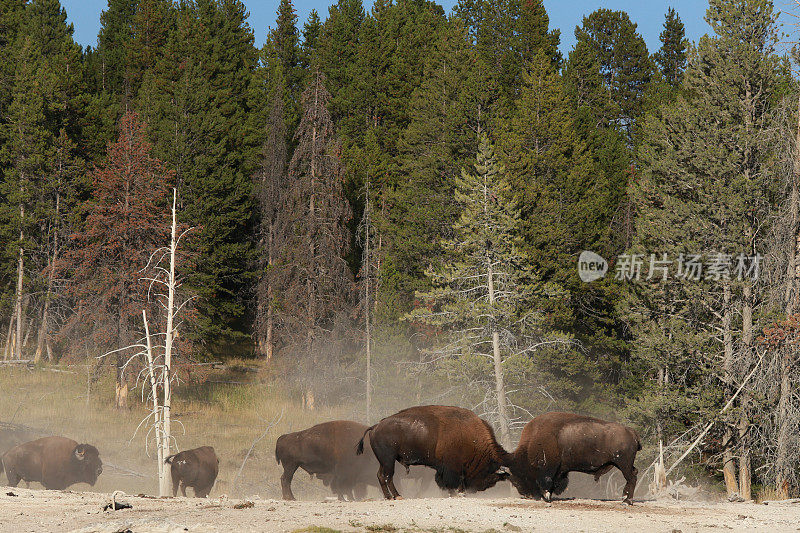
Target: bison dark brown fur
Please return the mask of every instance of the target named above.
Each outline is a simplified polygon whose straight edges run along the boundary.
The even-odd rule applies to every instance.
[[[379,465],[372,454],[357,456],[355,452],[356,445],[367,429],[365,425],[350,421],[339,420],[319,424],[305,430],[282,435],[277,439],[275,454],[277,462],[283,466],[284,471],[281,477],[281,486],[284,499],[295,500],[290,484],[297,469],[301,468],[311,475],[315,475],[341,499],[362,499],[366,494],[366,484],[375,484],[374,473]]]
[[[186,487],[193,487],[196,497],[207,497],[211,490],[218,474],[219,459],[216,455],[213,447],[205,446],[183,451],[165,458],[165,463],[170,464],[173,489],[173,496],[177,495],[179,486],[183,496],[186,496]]]
[[[624,491],[624,502],[631,504],[638,472],[634,465],[636,454],[641,448],[639,438],[634,430],[618,423],[571,413],[553,412],[536,417],[525,426],[517,448],[510,463],[512,483],[522,496],[550,500],[551,496],[562,492],[567,488],[568,473],[573,471],[594,474],[596,481],[615,466],[621,471],[627,481]]]
[[[102,472],[102,465],[97,448],[88,444],[81,444],[65,437],[52,436],[17,445],[4,454],[2,458],[2,469],[4,469],[10,486],[16,486],[20,480],[41,483],[46,489],[63,490],[76,483],[87,483],[93,486]]]
[[[436,470],[435,480],[438,486],[449,491],[472,492],[488,489],[509,476],[504,468],[510,456],[497,441],[491,426],[472,412],[464,408],[445,406],[419,406],[406,409],[384,419],[367,430],[358,445],[358,452],[363,453],[364,439],[369,432],[371,447],[380,465],[378,469],[378,480],[384,495],[388,499],[401,498],[393,481],[395,461],[407,468],[412,465],[424,465]]]

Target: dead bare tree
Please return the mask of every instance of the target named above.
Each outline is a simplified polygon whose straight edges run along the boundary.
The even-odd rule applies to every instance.
[[[263,146],[261,167],[256,177],[260,214],[259,257],[260,275],[256,291],[257,306],[256,319],[256,347],[258,354],[270,361],[274,353],[276,321],[275,302],[275,287],[279,285],[280,273],[276,263],[283,241],[282,206],[287,184],[286,168],[287,158],[287,136],[284,113],[284,89],[281,83],[274,89],[266,126],[267,138]]]
[[[304,396],[306,408],[314,408],[314,379],[333,365],[334,332],[341,324],[342,318],[349,315],[354,295],[352,274],[345,258],[350,248],[350,237],[347,226],[351,216],[351,208],[344,194],[341,150],[327,106],[331,96],[324,84],[324,76],[317,68],[312,74],[310,83],[302,95],[302,117],[295,134],[296,147],[289,165],[289,188],[283,210],[285,218],[286,240],[279,257],[281,265],[281,300],[282,320],[287,321],[287,334],[293,334],[292,341],[298,352],[298,364],[306,381]]]
[[[371,420],[372,398],[372,379],[373,367],[372,362],[373,326],[373,312],[377,282],[378,258],[375,245],[376,237],[376,230],[373,221],[373,211],[370,176],[367,175],[365,184],[364,209],[362,219],[357,232],[358,242],[362,248],[362,265],[359,274],[359,280],[361,296],[361,311],[364,323],[364,347],[366,360],[365,377],[366,419]]]
[[[193,299],[189,297],[178,303],[178,292],[183,283],[176,275],[176,264],[178,248],[183,237],[190,233],[191,227],[178,235],[177,210],[177,191],[173,189],[170,242],[169,246],[160,248],[151,254],[150,260],[144,270],[146,274],[144,278],[151,285],[147,294],[155,300],[164,313],[164,331],[151,335],[146,310],[142,310],[144,337],[142,341],[106,354],[101,357],[130,350],[136,350],[123,365],[123,370],[136,358],[145,357],[146,363],[137,379],[137,383],[144,380],[150,384],[149,390],[142,386],[142,402],[152,402],[152,409],[140,423],[134,435],[144,426],[148,427],[145,441],[146,449],[152,433],[156,444],[158,465],[159,493],[162,497],[169,494],[170,482],[164,459],[169,455],[173,442],[171,423],[172,385],[177,377],[172,371],[175,343],[181,323],[178,316]]]

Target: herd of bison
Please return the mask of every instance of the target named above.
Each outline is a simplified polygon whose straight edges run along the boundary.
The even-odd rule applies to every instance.
[[[510,454],[498,442],[491,426],[470,410],[446,406],[420,406],[405,409],[369,427],[352,421],[331,421],[297,432],[281,435],[276,441],[275,458],[284,469],[281,479],[283,498],[294,500],[291,484],[294,473],[300,468],[322,480],[341,499],[362,499],[368,485],[378,485],[387,499],[401,498],[394,483],[395,463],[401,463],[408,477],[413,464],[434,469],[436,485],[452,494],[485,490],[508,478],[523,497],[548,500],[566,490],[569,471],[595,474],[595,480],[616,466],[625,477],[624,502],[631,505],[637,477],[634,461],[641,444],[635,431],[623,425],[577,414],[554,412],[536,417],[524,427],[517,450]],[[103,469],[97,448],[89,444],[80,444],[68,438],[51,436],[18,445],[3,454],[0,468],[5,471],[10,486],[16,486],[20,480],[40,483],[47,489],[63,490],[73,484],[84,482],[93,486]],[[219,461],[212,447],[205,446],[169,456],[174,496],[180,488],[185,497],[187,487],[192,487],[197,497],[207,497],[217,477]]]

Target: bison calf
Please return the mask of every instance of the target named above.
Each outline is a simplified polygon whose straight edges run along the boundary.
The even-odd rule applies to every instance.
[[[635,431],[618,423],[605,421],[595,418],[569,413],[552,412],[536,417],[525,426],[521,436],[519,446],[513,454],[510,464],[512,483],[523,497],[542,498],[549,501],[552,495],[562,493],[567,487],[569,472],[573,471],[594,474],[596,481],[615,466],[621,471],[627,482],[624,489],[624,502],[631,505],[638,472],[634,465],[636,454],[642,447]]]
[[[370,444],[379,464],[377,476],[385,498],[396,499],[400,497],[393,480],[396,461],[408,469],[411,465],[424,465],[436,470],[435,480],[438,486],[449,491],[472,492],[488,489],[509,476],[505,467],[510,456],[496,440],[493,430],[489,424],[467,409],[445,406],[420,406],[406,409],[382,420],[377,424],[367,429],[358,444],[357,453],[363,453],[364,439],[370,432]]]
[[[4,469],[10,486],[17,486],[20,480],[41,483],[46,489],[63,490],[73,484],[83,482],[93,486],[102,472],[102,465],[97,448],[88,444],[80,444],[73,440],[57,436],[50,436],[15,446],[3,455],[0,471]]]
[[[186,487],[193,487],[196,497],[207,497],[211,490],[217,477],[219,461],[212,446],[201,447],[177,453],[166,458],[165,463],[170,464],[173,489],[173,496],[177,495],[179,486],[183,496],[186,496]]]

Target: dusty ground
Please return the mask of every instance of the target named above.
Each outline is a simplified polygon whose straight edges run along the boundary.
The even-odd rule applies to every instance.
[[[134,508],[113,512],[102,512],[101,507],[110,498],[103,494],[4,488],[0,495],[0,531],[16,532],[39,531],[121,532],[224,531],[306,531],[324,533],[335,531],[433,532],[608,531],[688,532],[693,531],[768,531],[772,533],[800,530],[800,504],[760,505],[751,503],[639,502],[631,508],[616,502],[593,500],[565,500],[548,504],[514,498],[492,499],[470,498],[431,498],[391,502],[383,501],[348,502],[326,501],[287,502],[253,497],[247,500],[212,499],[204,500],[188,498],[160,499],[125,496],[118,498],[132,504]]]

